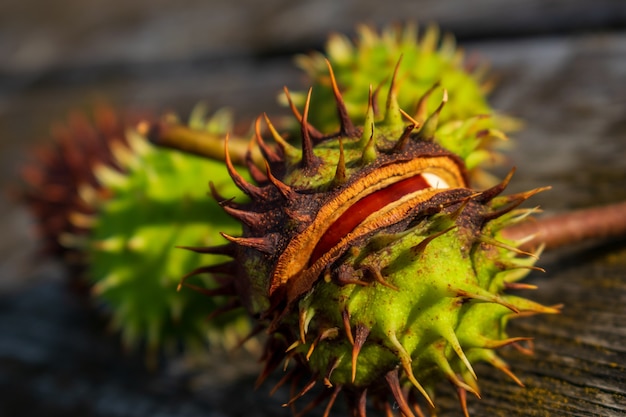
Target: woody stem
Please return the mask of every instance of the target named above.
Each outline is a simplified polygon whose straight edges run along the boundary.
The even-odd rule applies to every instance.
[[[140,124],[138,129],[141,133],[146,135],[153,144],[220,161],[224,161],[224,139],[225,135],[221,135],[193,129],[181,124],[165,122],[158,122],[149,124],[145,123]],[[229,141],[229,152],[232,162],[237,165],[246,165],[246,157],[249,147],[248,141],[239,137],[231,137]],[[253,148],[252,155],[253,161],[257,164],[261,164],[262,156],[255,146]]]
[[[529,250],[544,243],[546,249],[552,249],[574,244],[591,239],[605,239],[622,236],[626,236],[626,201],[605,206],[583,209],[538,219],[529,220],[507,228],[503,230],[503,236],[508,239],[517,240],[533,235],[533,238],[522,245],[520,249]]]

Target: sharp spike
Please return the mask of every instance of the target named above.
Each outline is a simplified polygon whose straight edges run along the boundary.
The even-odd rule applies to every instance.
[[[470,417],[467,405],[467,391],[464,387],[457,386],[457,393],[461,406],[464,416],[465,417]]]
[[[427,111],[428,111],[427,106],[428,99],[433,92],[441,85],[438,81],[424,93],[419,100],[416,106],[413,118],[421,125],[425,122],[428,116]]]
[[[284,92],[291,110],[294,115],[300,124],[302,122],[303,118],[294,103],[287,88],[288,87],[283,87]],[[326,136],[309,124],[307,124],[309,134],[314,141],[319,142]]]
[[[284,154],[290,162],[294,163],[301,158],[301,154],[299,150],[295,147],[288,143],[278,132],[274,126],[271,122],[267,114],[265,112],[263,115],[267,126],[271,133],[274,140],[281,148]]]
[[[236,245],[229,243],[223,245],[213,246],[203,246],[199,247],[183,246],[175,246],[178,248],[192,251],[196,253],[202,254],[206,254],[223,255],[233,257],[236,255]]]
[[[367,326],[361,324],[357,324],[355,328],[355,337],[353,345],[352,354],[352,359],[351,363],[352,367],[351,381],[354,383],[356,377],[357,365],[357,361],[360,351],[371,331]]]
[[[269,146],[265,142],[261,133],[261,116],[256,118],[254,126],[255,134],[255,138],[258,145],[266,160],[271,164],[275,164],[280,163],[284,160]]]
[[[414,130],[415,126],[414,124],[410,124],[405,127],[405,128],[402,134],[394,146],[392,152],[396,153],[400,153],[404,150],[405,146],[408,142],[408,140],[412,131]]]
[[[342,385],[336,385],[334,390],[330,397],[329,401],[324,411],[323,417],[329,417],[330,413],[331,410],[335,402],[338,395],[342,389]]]
[[[280,193],[285,199],[289,200],[293,200],[295,197],[295,192],[292,187],[291,187],[279,180],[273,175],[272,175],[270,167],[266,161],[266,173],[267,177],[270,182]]]
[[[520,193],[510,195],[506,196],[505,200],[510,203],[509,205],[497,210],[483,214],[484,221],[489,221],[497,218],[503,215],[508,213],[517,207],[529,198],[540,192],[542,192],[551,189],[551,186],[546,186]]]
[[[385,77],[385,79],[380,83],[378,85],[374,90],[371,96],[371,104],[373,115],[374,118],[378,118],[380,115],[380,110],[378,104],[378,97],[382,88],[382,87],[386,82],[388,78],[389,77]]]
[[[493,349],[497,349],[509,345],[516,343],[523,342],[529,342],[534,339],[530,337],[512,337],[507,339],[499,340],[485,340],[482,346],[486,348]]]
[[[345,158],[344,154],[343,141],[341,137],[338,138],[339,146],[339,158],[333,181],[333,187],[338,187],[342,185],[346,182],[347,175],[346,174],[346,169]]]
[[[302,157],[299,165],[304,169],[315,169],[320,163],[319,157],[315,156],[313,149],[314,145],[309,130],[307,120],[311,97],[312,89],[311,87],[308,92],[301,120],[302,149]]]
[[[404,110],[400,109],[400,111],[403,117],[405,117],[410,123],[414,125],[414,128],[418,128],[420,127],[420,123],[406,112]]]
[[[400,410],[404,415],[404,417],[415,417],[415,416],[408,405],[399,382],[398,369],[396,368],[386,374],[385,378],[393,396]]]
[[[308,392],[316,385],[317,379],[317,375],[313,375],[313,376],[310,381],[306,384],[302,390],[291,398],[288,402],[281,406],[286,407],[290,406],[297,400],[303,396]]]
[[[282,386],[288,381],[292,380],[292,378],[296,375],[294,374],[298,371],[297,368],[293,368],[293,369],[285,374],[272,388],[269,392],[269,396],[273,396],[278,389]]]
[[[255,382],[255,389],[258,389],[261,385],[274,370],[276,370],[282,361],[283,357],[282,348],[281,350],[282,341],[280,341],[275,338],[270,339],[266,342],[264,352],[261,358],[264,364],[263,369],[260,373]],[[295,373],[294,378],[289,379],[296,379],[297,375]],[[298,369],[294,367],[294,371]]]
[[[374,138],[374,126],[372,125],[371,131],[372,133],[370,137],[363,150],[360,163],[364,166],[368,165],[375,161],[377,157],[377,153],[376,144]]]
[[[342,312],[342,319],[346,335],[351,345],[354,345],[354,339],[351,328],[350,321],[350,314],[347,309],[346,307]]]
[[[349,115],[337,83],[330,61],[327,59],[325,59],[328,68],[331,82],[331,85],[335,99],[339,118],[340,122],[340,135],[350,137],[348,136],[353,136],[356,129]]]
[[[432,234],[423,239],[420,243],[410,248],[410,254],[415,258],[420,257],[423,252],[426,248],[429,243],[430,243],[436,238],[456,228],[456,226],[452,226],[440,231]]]
[[[513,282],[505,282],[504,284],[504,288],[508,290],[535,290],[539,287],[537,286],[532,284]],[[540,268],[538,269],[542,269],[544,268]],[[542,271],[545,272],[545,270]]]
[[[333,328],[325,329],[320,332],[315,339],[311,344],[307,353],[305,356],[308,362],[314,350],[318,343],[328,338],[335,338],[338,334],[338,328],[334,327]]]
[[[437,108],[426,120],[423,124],[418,136],[419,139],[429,141],[433,139],[438,125],[439,115],[448,100],[448,95],[447,90],[443,89],[443,95],[442,100],[440,104]]]
[[[508,173],[504,179],[498,184],[484,191],[474,199],[479,203],[484,204],[492,200],[504,191],[510,182],[517,168],[513,167]]]
[[[355,417],[366,417],[367,392],[367,389],[363,389],[359,396],[357,405],[356,410],[357,416]]]
[[[330,362],[327,367],[326,375],[323,379],[324,383],[328,389],[333,387],[333,385],[330,379],[334,370],[338,367],[341,362],[341,358],[335,358],[330,361]]]
[[[528,340],[527,346],[523,346],[522,344],[518,343],[513,343],[511,346],[517,350],[519,352],[527,356],[534,356],[535,350],[534,345],[534,341],[532,340]]]
[[[400,65],[402,61],[403,56],[401,55],[396,64],[391,81],[386,103],[386,109],[384,119],[384,124],[392,126],[398,126],[402,124],[402,116],[399,105],[397,97],[397,79]]]
[[[387,281],[383,276],[379,267],[375,266],[371,265],[373,266],[368,266],[366,269],[370,272],[371,272],[374,277],[375,280],[382,285],[393,290],[398,291],[399,291],[399,288],[392,284]]]
[[[234,237],[222,232],[219,233],[226,239],[238,245],[252,248],[265,253],[271,254],[275,252],[275,243],[271,236],[257,237]]]
[[[264,200],[267,196],[266,192],[263,189],[249,183],[237,172],[232,163],[228,150],[229,135],[226,135],[224,143],[225,151],[225,162],[228,172],[236,186],[240,189],[247,195],[251,198],[257,200]]]
[[[434,408],[434,404],[432,400],[422,385],[418,382],[413,373],[411,365],[411,361],[412,361],[410,356],[404,347],[399,341],[395,333],[391,332],[388,336],[390,341],[395,348],[399,357],[400,361],[405,372],[407,377],[412,384],[423,396],[427,401],[432,408]]]
[[[255,135],[253,135],[250,141],[249,141],[245,157],[245,163],[252,178],[257,184],[265,184],[268,180],[264,173],[260,170],[255,161],[253,154],[253,148],[256,143]]]
[[[496,303],[501,305],[507,308],[513,312],[517,314],[520,312],[520,309],[512,303],[508,302],[500,296],[492,293],[479,287],[475,287],[470,290],[458,289],[452,289],[456,296],[466,298],[475,299],[487,302]]]
[[[296,414],[295,413],[294,417],[302,417],[306,416],[309,412],[316,408],[322,401],[331,395],[327,390],[323,390],[311,401]]]
[[[447,377],[453,385],[454,384],[457,388],[465,389],[467,391],[471,392],[479,398],[480,398],[479,392],[473,387],[461,380],[453,370],[444,352],[446,343],[442,341],[435,345],[431,356],[432,358],[441,370]]]
[[[501,359],[494,353],[490,352],[491,354],[486,357],[486,361],[499,370],[505,374],[515,382],[515,383],[521,387],[525,386],[521,380],[511,371],[507,363]]]
[[[504,270],[511,271],[509,270],[523,269],[545,273],[546,271],[545,269],[534,265],[527,265],[513,262],[499,261],[498,266]],[[518,284],[521,285],[518,289],[536,289],[537,287],[532,285],[526,284]],[[507,284],[511,284],[506,282],[505,283],[505,289]],[[512,288],[514,287],[507,287]]]
[[[489,236],[480,234],[478,237],[479,241],[480,241],[486,244],[502,248],[508,250],[517,254],[530,257],[538,260],[538,256],[534,253],[528,252],[507,244]]]
[[[211,195],[216,202],[222,207],[228,206],[232,207],[236,207],[237,205],[234,201],[234,197],[228,198],[227,198],[219,193],[219,192],[212,181],[210,181],[209,184],[210,191]]]
[[[306,342],[306,336],[310,322],[315,314],[315,310],[308,308],[302,308],[299,312],[299,328],[300,342],[304,345]]]
[[[178,292],[190,277],[205,273],[215,273],[233,275],[236,269],[236,264],[234,261],[230,261],[221,264],[199,267],[190,272],[186,274],[181,278],[177,287]]]
[[[235,219],[251,227],[258,226],[263,220],[266,216],[266,214],[238,209],[227,205],[222,205],[222,209],[228,214]]]
[[[363,131],[360,140],[359,144],[361,148],[364,148],[372,138],[374,133],[375,123],[374,98],[372,91],[372,87],[370,83],[369,89],[368,100],[368,106],[365,118]]]
[[[469,361],[464,352],[453,329],[451,328],[445,328],[445,331],[440,332],[441,336],[446,340],[464,364],[467,369],[475,380],[477,377],[470,362]]]

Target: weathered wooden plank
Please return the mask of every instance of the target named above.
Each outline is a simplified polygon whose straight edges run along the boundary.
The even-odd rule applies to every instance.
[[[180,416],[243,415],[252,416],[291,415],[281,407],[285,393],[266,401],[267,386],[253,393],[252,358],[236,357],[233,366],[223,365],[225,358],[218,353],[195,365],[178,362],[153,375],[142,369],[141,360],[121,354],[114,339],[105,334],[102,322],[72,294],[66,291],[55,268],[20,270],[11,244],[28,242],[26,231],[14,224],[28,224],[21,213],[4,200],[0,228],[11,233],[2,234],[2,281],[35,283],[25,287],[6,286],[0,301],[0,415],[94,415],[119,416],[172,415]],[[519,169],[510,189],[517,191],[552,183],[554,190],[537,196],[533,201],[552,211],[626,199],[626,129],[624,110],[626,103],[626,33],[481,43],[468,46],[491,59],[502,81],[493,98],[498,107],[527,119],[527,129],[517,136],[517,146],[510,158]],[[624,241],[607,245],[552,254],[540,263],[549,272],[531,277],[541,287],[531,297],[546,304],[565,304],[562,315],[519,320],[512,323],[511,334],[535,336],[536,356],[528,357],[511,350],[502,352],[527,388],[517,387],[503,375],[485,366],[477,367],[484,399],[470,399],[470,409],[475,416],[626,415],[626,250]],[[36,132],[51,120],[55,108],[85,101],[85,96],[104,88],[120,103],[148,104],[167,103],[184,109],[203,96],[213,103],[237,106],[245,119],[268,108],[278,112],[273,96],[283,83],[296,84],[298,77],[285,59],[262,61],[240,59],[209,67],[182,65],[176,71],[138,76],[117,76],[55,86],[54,82],[12,98],[5,111],[0,156],[3,186],[15,178],[13,170],[24,151],[21,134]],[[459,416],[454,395],[441,397],[441,416]]]

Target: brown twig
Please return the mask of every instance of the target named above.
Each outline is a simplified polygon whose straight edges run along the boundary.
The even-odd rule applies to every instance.
[[[592,239],[603,239],[626,236],[626,202],[604,206],[578,210],[543,218],[529,220],[503,230],[503,236],[508,239],[517,240],[523,239],[529,236],[533,236],[531,240],[526,241],[520,248],[524,250],[529,250],[543,244],[547,250],[583,242]]]

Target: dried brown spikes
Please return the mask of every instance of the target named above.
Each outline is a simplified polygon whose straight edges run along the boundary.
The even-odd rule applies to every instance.
[[[314,145],[309,130],[307,120],[311,97],[312,89],[311,87],[308,92],[305,104],[301,121],[302,149],[302,158],[300,162],[301,167],[306,170],[311,170],[316,168],[320,164],[320,160],[314,153],[313,149]]]
[[[332,66],[328,59],[325,59],[329,72],[330,79],[331,81],[331,85],[337,106],[337,110],[340,121],[340,135],[349,137],[354,136],[356,129],[351,119],[350,118],[339,88],[333,71]]]
[[[293,200],[295,197],[295,192],[292,187],[289,186],[276,178],[271,172],[270,165],[266,161],[266,174],[268,179],[271,183],[280,193],[285,199],[289,200]]]
[[[457,393],[461,406],[464,416],[465,417],[469,417],[469,413],[467,405],[467,390],[461,387],[457,387]]]
[[[234,261],[230,261],[225,263],[217,265],[206,266],[197,268],[190,272],[185,275],[181,278],[177,287],[178,292],[184,286],[186,282],[190,277],[204,273],[213,273],[228,274],[230,275],[234,273],[236,268]]]
[[[297,400],[303,396],[315,386],[317,381],[317,375],[313,375],[310,381],[306,384],[302,390],[295,395],[286,403],[281,406],[286,407],[290,406]]]
[[[260,122],[262,121],[260,115],[255,121],[255,138],[259,147],[261,150],[266,160],[273,164],[282,162],[282,158],[269,146],[264,142],[261,132]]]
[[[248,171],[254,181],[258,184],[263,184],[267,182],[267,178],[264,173],[260,170],[255,161],[253,155],[253,147],[256,143],[255,137],[253,135],[249,142],[245,157],[245,164],[248,169]]]
[[[214,310],[207,316],[205,320],[210,321],[222,314],[224,314],[236,309],[240,308],[242,306],[240,300],[237,298],[233,298],[225,304],[219,307]]]
[[[524,192],[513,194],[506,197],[506,198],[511,204],[499,210],[492,211],[487,213],[483,215],[483,220],[488,221],[497,218],[511,211],[516,208],[525,201],[535,195],[541,192],[551,189],[550,185],[545,187],[541,187],[531,190]]]
[[[351,345],[354,345],[354,338],[352,334],[350,322],[350,314],[347,309],[343,309],[345,310],[342,310],[342,319],[344,327],[344,330],[349,341]]]
[[[516,343],[525,342],[531,342],[534,338],[526,337],[512,337],[507,339],[499,340],[486,340],[482,346],[491,349],[497,349],[509,345]]]
[[[407,125],[404,130],[401,136],[394,146],[393,151],[394,152],[402,152],[410,137],[411,132],[413,131],[416,125],[412,123],[408,125]]]
[[[226,239],[238,245],[252,248],[262,252],[272,254],[275,250],[275,246],[271,239],[267,237],[234,237],[222,232],[219,233]]]
[[[338,328],[334,327],[322,330],[311,344],[307,353],[305,357],[308,362],[313,353],[317,345],[322,341],[326,339],[331,339],[335,338],[338,334]]]
[[[176,248],[182,249],[189,250],[196,253],[205,254],[225,255],[227,256],[234,257],[236,253],[236,245],[229,242],[228,244],[216,246],[207,246],[209,247],[202,246],[198,247],[184,246],[176,246]]]
[[[352,352],[352,370],[351,381],[354,382],[356,377],[357,365],[357,361],[360,351],[371,331],[367,326],[361,324],[357,324],[355,330],[355,335]]]
[[[385,374],[385,378],[393,396],[400,410],[405,417],[415,417],[409,406],[401,388],[398,375],[398,370],[397,368]]]
[[[260,213],[238,209],[225,204],[222,204],[222,209],[228,214],[235,219],[249,226],[256,226],[262,223],[263,219],[266,215],[264,213]]]
[[[328,403],[326,407],[324,412],[323,417],[328,417],[336,399],[342,388],[342,385],[336,385],[331,395]]]
[[[291,110],[294,115],[300,124],[302,122],[302,116],[297,108],[293,102],[291,96],[287,87],[285,86],[283,89],[287,100]],[[307,124],[308,131],[311,138],[315,140],[316,142],[321,140],[325,137],[323,133],[319,132],[319,131],[309,124]]]
[[[225,150],[225,161],[228,172],[236,186],[240,189],[247,195],[251,198],[255,200],[264,200],[267,196],[266,192],[261,188],[249,183],[238,173],[234,167],[232,162],[228,151],[228,147],[229,135],[227,134],[225,138],[224,144]]]
[[[513,167],[502,181],[494,186],[484,191],[474,199],[479,203],[484,204],[492,200],[504,191],[510,182],[517,168]]]

